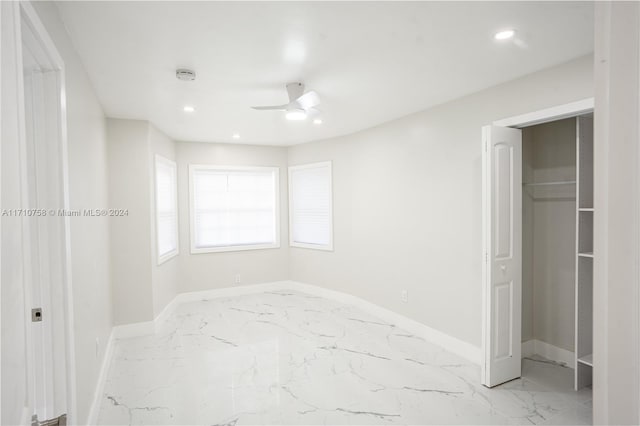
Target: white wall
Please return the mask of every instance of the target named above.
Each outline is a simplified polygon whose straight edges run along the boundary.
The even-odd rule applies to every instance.
[[[108,119],[108,135],[110,182],[109,190],[111,207],[129,210],[126,217],[111,217],[111,246],[114,304],[114,319],[116,324],[126,324],[153,320],[175,296],[180,279],[178,258],[174,257],[158,266],[157,261],[155,215],[155,160],[156,154],[175,161],[175,143],[150,123],[146,121],[118,119]]]
[[[174,257],[158,265],[157,260],[156,235],[155,182],[155,158],[157,154],[174,161],[176,160],[176,156],[175,143],[150,123],[148,128],[149,148],[150,191],[151,239],[151,274],[153,298],[153,310],[154,318],[157,317],[167,304],[175,297],[180,279],[178,258]]]
[[[150,321],[157,317],[177,293],[233,286],[236,274],[240,274],[240,284],[247,284],[285,280],[289,278],[288,248],[287,179],[287,148],[275,147],[206,143],[174,142],[147,121],[108,119],[108,134],[110,181],[109,190],[111,207],[129,209],[128,217],[111,217],[111,247],[114,305],[114,320],[117,325]],[[188,164],[275,166],[280,168],[281,248],[217,253],[190,254]],[[155,208],[155,154],[176,161],[178,167],[179,255],[158,265],[156,251]]]
[[[294,146],[289,149],[289,163],[293,165],[326,160],[333,160],[334,210],[334,253],[295,248],[290,249],[291,279],[315,284],[350,293],[407,316],[478,347],[481,342],[481,126],[496,120],[593,96],[593,58],[588,56],[567,63],[353,135]],[[409,290],[409,304],[400,302],[401,289]]]
[[[572,352],[574,348],[575,324],[575,245],[576,185],[571,185],[523,187],[523,337],[533,338]],[[576,119],[572,118],[523,129],[523,182],[576,181]]]
[[[595,87],[596,92],[594,150],[595,154],[594,187],[594,424],[640,424],[640,267],[638,263],[640,258],[640,130],[638,124],[640,117],[640,2],[597,2],[595,8],[596,13],[595,68],[596,72]]]
[[[111,217],[111,247],[114,305],[114,323],[125,324],[150,321],[157,317],[177,293],[233,286],[236,274],[240,274],[240,285],[289,279],[287,216],[287,148],[276,147],[206,143],[174,142],[147,121],[116,119],[108,119],[108,134],[110,181],[110,206],[129,209],[128,217]],[[188,164],[275,166],[280,168],[281,247],[276,249],[194,254],[190,253]],[[155,154],[176,161],[178,167],[179,255],[158,265],[156,251],[155,208]]]
[[[522,199],[522,306],[521,338],[522,342],[526,342],[535,338],[533,329],[534,317],[533,258],[534,249],[533,238],[534,233],[533,226],[534,222],[533,215],[533,194],[523,186]],[[523,128],[522,137],[522,183],[533,182],[533,144],[532,142],[533,132]]]
[[[147,121],[108,119],[109,175],[109,203],[112,208],[128,209],[127,217],[110,217],[113,303],[115,325],[148,321],[153,319],[153,299],[151,275],[151,229],[150,225],[151,209],[150,160],[148,133],[149,125]]]
[[[77,401],[78,418],[82,423],[87,417],[107,341],[112,325],[109,255],[109,228],[107,219],[95,217],[72,217],[71,222],[71,246],[73,294],[74,298]],[[58,14],[55,4],[51,2],[34,2],[33,5],[54,42],[65,63],[66,83],[70,209],[96,209],[108,207],[107,149],[104,114],[78,56]],[[100,341],[96,355],[96,339]]]
[[[277,147],[207,143],[178,142],[176,146],[178,169],[178,185],[180,228],[180,277],[178,291],[183,292],[195,291],[232,286],[235,274],[240,274],[241,284],[248,284],[289,279],[289,269],[287,181],[287,148]],[[189,164],[233,165],[240,166],[274,166],[280,168],[280,235],[281,247],[276,249],[253,250],[229,252],[190,254],[188,166]]]

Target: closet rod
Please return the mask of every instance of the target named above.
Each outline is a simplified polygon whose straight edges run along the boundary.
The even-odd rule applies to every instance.
[[[557,181],[553,182],[549,182],[531,183],[523,183],[524,186],[540,186],[559,185],[563,185],[576,184],[576,181]]]

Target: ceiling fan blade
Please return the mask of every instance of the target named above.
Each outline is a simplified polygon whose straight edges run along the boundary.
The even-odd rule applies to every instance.
[[[305,88],[304,84],[295,82],[297,83],[290,83],[286,85],[286,89],[288,94],[289,102],[290,103],[294,102],[296,100],[304,94],[304,88]]]
[[[318,95],[315,91],[309,91],[296,99],[294,102],[296,104],[303,109],[307,110],[316,106],[320,104],[320,99]]]
[[[250,108],[257,110],[286,110],[286,109],[288,105],[278,105],[276,106],[253,106]]]

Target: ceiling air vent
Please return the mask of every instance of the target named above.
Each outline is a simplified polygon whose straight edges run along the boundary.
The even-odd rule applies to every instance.
[[[177,69],[176,72],[176,78],[183,81],[191,81],[195,80],[196,75],[194,71],[193,70],[185,69]]]

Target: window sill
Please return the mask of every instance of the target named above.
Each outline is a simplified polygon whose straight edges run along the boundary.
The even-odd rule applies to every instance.
[[[280,248],[280,243],[276,243],[274,244],[267,244],[245,245],[232,246],[210,247],[191,247],[191,254],[213,253],[222,252],[231,252],[253,250],[271,249],[275,249]]]
[[[302,248],[324,251],[333,251],[333,246],[332,244],[326,245],[315,244],[303,243],[295,242],[291,241],[290,244],[291,247]]]
[[[171,259],[179,254],[179,250],[175,249],[177,250],[171,251],[173,252],[166,253],[160,256],[158,256],[157,261],[157,266],[159,266],[164,263]]]

